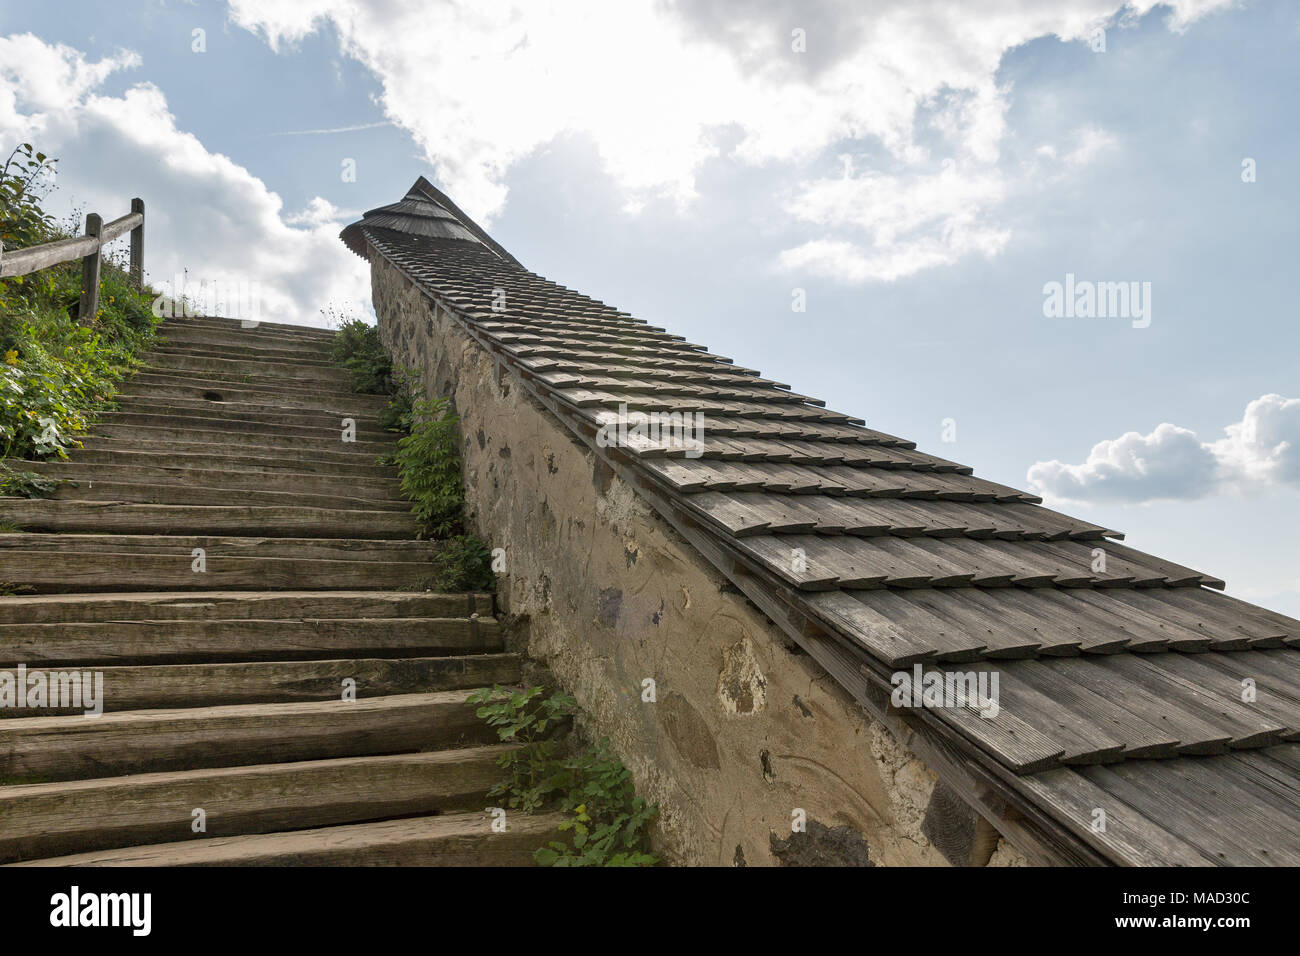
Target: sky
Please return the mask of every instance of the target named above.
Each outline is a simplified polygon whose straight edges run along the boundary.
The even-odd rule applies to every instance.
[[[371,312],[365,267],[336,237],[363,210],[398,200],[419,174],[429,177],[530,269],[670,330],[993,480],[1041,493],[1050,506],[1127,533],[1127,544],[1226,579],[1230,593],[1300,617],[1300,337],[1295,302],[1300,154],[1300,6],[1289,3],[1184,0],[1171,4],[1030,0],[884,2],[740,0],[498,3],[416,0],[63,1],[0,7],[0,147],[28,141],[60,161],[49,205],[59,216],[122,215],[135,195],[147,201],[146,271],[154,284],[243,282],[256,286],[261,319],[317,325]]]

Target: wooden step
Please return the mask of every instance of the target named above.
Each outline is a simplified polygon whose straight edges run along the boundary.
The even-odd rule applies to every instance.
[[[274,329],[265,324],[255,328],[246,328],[239,324],[215,325],[187,321],[183,324],[165,322],[156,329],[160,344],[168,344],[190,339],[200,339],[214,343],[236,347],[287,350],[309,353],[328,354],[334,345],[335,335],[327,330],[309,330],[305,332],[283,328]]]
[[[267,364],[302,366],[331,369],[340,368],[330,361],[327,353],[288,348],[278,349],[255,349],[246,347],[213,345],[209,346],[167,342],[161,342],[150,350],[146,360],[151,364],[160,364],[161,357],[180,356],[192,358],[211,358],[232,361],[248,361]]]
[[[230,332],[266,339],[283,338],[304,341],[332,342],[336,334],[334,330],[314,326],[266,321],[247,322],[243,320],[227,317],[196,316],[168,318],[158,326],[159,331],[166,334],[173,330],[202,329]]]
[[[92,427],[91,436],[206,443],[241,447],[247,445],[283,449],[287,448],[332,451],[373,458],[393,453],[396,435],[391,432],[370,436],[358,435],[355,442],[341,441],[342,429],[273,428],[251,427],[256,424],[223,419],[206,419],[189,421],[180,418],[153,424],[128,421],[121,413],[106,412]]]
[[[495,745],[435,752],[346,758],[144,774],[19,786],[0,787],[0,862],[168,842],[197,842],[232,836],[302,829],[423,814],[481,811],[489,803],[486,792],[503,778],[497,759],[510,748]],[[193,833],[194,809],[203,809],[206,832]]]
[[[292,490],[258,489],[244,489],[216,484],[202,486],[176,481],[157,483],[101,481],[78,479],[72,484],[60,485],[51,496],[53,501],[77,500],[159,505],[221,507],[235,498],[249,505],[264,508],[285,508],[302,507],[326,510],[349,511],[377,510],[400,514],[410,514],[409,503],[393,497],[352,497]]]
[[[152,467],[188,467],[222,469],[237,469],[247,472],[268,473],[283,472],[341,477],[354,476],[365,478],[398,478],[398,471],[394,466],[376,464],[369,456],[331,454],[308,450],[290,450],[267,447],[204,445],[188,449],[183,443],[161,442],[128,442],[121,439],[84,439],[84,447],[75,451],[71,460],[74,464],[136,464]]]
[[[532,866],[534,850],[565,836],[558,828],[563,818],[558,814],[530,815],[509,813],[505,832],[492,832],[492,816],[485,812],[441,815],[260,835],[204,839],[78,854],[32,861],[14,866],[511,866]]]
[[[114,399],[124,405],[129,402],[147,402],[200,407],[213,404],[310,413],[332,412],[342,415],[357,411],[370,416],[376,416],[389,405],[389,397],[382,395],[348,392],[334,393],[261,389],[213,387],[195,383],[192,379],[146,384],[134,377],[125,381]]]
[[[381,436],[390,433],[379,422],[376,408],[370,403],[348,405],[340,401],[335,408],[318,401],[313,407],[293,406],[271,402],[234,401],[226,399],[211,399],[120,393],[115,396],[119,411],[127,413],[176,416],[186,418],[219,417],[270,422],[297,426],[339,428],[343,418],[354,418],[359,431]],[[390,436],[395,440],[400,436],[394,432]]]
[[[149,591],[104,595],[43,595],[0,597],[0,620],[8,624],[50,623],[86,623],[100,621],[176,620],[183,621],[300,618],[337,619],[345,618],[460,617],[477,613],[485,618],[493,614],[492,595],[482,594],[388,591],[309,591],[305,590],[263,591],[210,591],[201,594]]]
[[[315,343],[275,341],[267,342],[244,335],[200,330],[173,331],[155,338],[155,349],[160,350],[192,352],[207,352],[253,358],[268,362],[305,357],[316,361],[329,362],[331,358],[331,349],[328,343]]]
[[[88,501],[62,495],[55,499],[0,498],[0,521],[29,532],[95,533],[102,532],[136,535],[255,535],[267,537],[367,538],[412,539],[419,529],[410,511],[272,506],[125,503],[116,501]]]
[[[372,502],[374,510],[410,509],[410,503],[403,498],[397,477],[339,476],[325,472],[263,471],[241,467],[233,460],[202,464],[191,460],[167,465],[161,456],[152,464],[98,462],[84,464],[75,456],[67,462],[24,462],[25,469],[87,488],[100,484],[141,485],[162,485],[175,484],[191,487],[276,492],[351,498]]]
[[[360,562],[385,561],[410,561],[427,562],[441,547],[440,542],[415,540],[283,538],[192,535],[46,534],[0,534],[0,555],[12,550],[58,553],[89,553],[93,552],[180,555],[189,560],[192,548],[204,548],[210,560],[215,556],[316,558]]]
[[[193,591],[243,589],[255,590],[298,589],[309,583],[323,590],[415,588],[422,589],[434,585],[433,569],[429,562],[321,559],[282,557],[209,556],[205,573],[192,571],[189,553],[167,554],[134,551],[118,552],[70,552],[9,549],[0,550],[0,580],[12,590],[23,588],[39,593],[139,591],[149,587]]]
[[[106,713],[99,717],[57,716],[0,720],[0,781],[14,784],[265,763],[423,751],[492,743],[496,734],[475,715],[476,707],[467,702],[468,691],[460,690],[341,701],[251,704]]]
[[[245,389],[265,388],[277,392],[310,396],[318,391],[338,396],[354,394],[349,376],[341,370],[333,370],[325,375],[295,378],[276,375],[273,367],[249,361],[244,368],[184,368],[171,364],[153,365],[145,364],[132,379],[148,383],[158,377],[168,381],[186,381],[203,384],[205,388],[220,392],[222,388]]]
[[[0,860],[36,864],[527,864],[536,848],[556,837],[559,818],[511,814],[508,832],[493,834],[487,791],[500,780],[502,747],[467,699],[473,688],[521,681],[522,659],[507,650],[491,596],[430,592],[439,543],[422,541],[390,460],[399,436],[378,424],[389,398],[351,392],[351,374],[331,363],[333,332],[199,317],[165,322],[157,346],[68,462],[19,466],[64,481],[49,499],[0,498],[0,522],[21,532],[0,534],[0,589],[17,595],[0,597],[0,669],[86,674],[99,683],[99,715],[65,703],[0,712]],[[192,810],[205,810],[207,833],[192,833]],[[359,442],[342,442],[343,420],[352,418]],[[206,572],[193,571],[194,549],[205,550]]]
[[[0,667],[21,663],[44,667],[89,664],[267,661],[287,661],[350,656],[382,658],[492,652],[503,649],[503,639],[497,622],[492,617],[402,618],[349,618],[146,620],[0,624]]]
[[[225,359],[160,353],[154,352],[146,356],[144,368],[152,370],[166,372],[195,372],[236,382],[245,377],[264,378],[270,377],[282,381],[326,383],[338,388],[348,388],[352,379],[346,370],[327,365],[311,366],[284,363],[275,365],[271,370],[266,363],[245,359]]]
[[[340,438],[344,432],[343,417],[338,418],[319,416],[313,424],[305,424],[283,421],[283,416],[244,417],[224,413],[216,407],[202,414],[182,409],[169,410],[165,408],[155,411],[104,411],[98,415],[98,425],[130,425],[211,431],[235,431],[244,434],[260,434],[271,436],[268,440],[274,442],[285,436],[323,439],[349,445]],[[379,428],[377,424],[367,430],[362,422],[354,418],[352,428],[358,443],[371,442],[392,444],[399,436],[395,433]]]
[[[355,402],[359,405],[374,404],[381,408],[388,400],[385,396],[354,392],[350,386],[334,387],[325,383],[285,382],[270,376],[262,376],[256,381],[243,380],[236,382],[226,378],[212,378],[190,373],[145,370],[135,372],[127,383],[133,391],[160,389],[179,390],[185,395],[202,398],[211,392],[230,400],[244,399],[248,396],[257,396],[278,402],[296,403],[306,407],[315,407],[318,400]]]
[[[394,445],[391,441],[370,441],[362,439],[355,442],[342,442],[338,436],[315,437],[273,433],[246,433],[234,428],[203,428],[188,425],[156,426],[117,423],[106,421],[93,425],[91,434],[81,441],[92,447],[95,438],[107,438],[125,441],[143,449],[146,444],[159,441],[190,446],[179,450],[200,451],[211,446],[242,449],[255,449],[255,454],[271,456],[293,450],[360,460],[373,464],[375,459],[392,453]]]
[[[344,679],[354,680],[358,695],[368,697],[478,688],[495,684],[516,684],[521,677],[519,656],[502,652],[432,657],[376,657],[318,660],[280,660],[215,663],[108,666],[80,662],[75,666],[90,667],[103,675],[103,708],[105,712],[299,701],[339,700]],[[5,719],[84,714],[84,706],[41,709],[15,708],[4,713]],[[73,663],[54,663],[25,659],[28,669],[73,667]]]

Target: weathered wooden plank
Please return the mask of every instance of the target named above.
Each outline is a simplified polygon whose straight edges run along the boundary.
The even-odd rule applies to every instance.
[[[0,597],[3,613],[0,634],[10,625],[53,623],[86,623],[102,621],[261,620],[308,618],[318,619],[423,617],[428,618],[457,617],[477,613],[485,617],[492,615],[492,595],[474,594],[373,590],[308,591],[300,589],[280,591],[212,591],[199,594],[180,594],[172,592],[144,592],[113,594],[47,595]]]
[[[102,225],[101,217],[94,212],[86,215],[85,232],[87,238],[93,238],[95,242],[94,248],[84,256],[83,261],[81,292],[78,313],[79,321],[87,326],[98,320],[99,291],[103,240],[101,235]]]
[[[1217,690],[1200,683],[1200,672],[1188,675],[1186,658],[1177,654],[1161,655],[1156,659],[1125,654],[1097,659],[1098,666],[1114,674],[1122,675],[1134,684],[1175,703],[1230,735],[1230,745],[1235,748],[1250,748],[1267,746],[1281,742],[1288,729],[1286,720],[1277,711],[1264,714],[1253,711],[1240,701],[1240,686],[1220,686]]]
[[[476,716],[464,690],[342,701],[263,704],[109,713],[92,720],[71,716],[0,720],[0,776],[11,778],[38,777],[61,780],[141,773],[427,750],[462,743],[489,743],[496,735]]]
[[[306,581],[324,590],[372,587],[378,589],[428,586],[433,578],[432,565],[423,561],[368,561],[280,557],[211,556],[205,573],[194,573],[188,554],[174,555],[134,552],[107,552],[80,553],[0,549],[0,579],[14,586],[29,587],[38,593],[128,591],[156,588],[193,591],[238,589],[300,589]]]
[[[420,656],[498,651],[503,647],[499,626],[493,618],[366,618],[358,616],[342,618],[199,620],[177,619],[0,625],[0,662],[9,667],[21,662],[42,666],[96,664],[220,662],[320,659],[345,656],[370,657]]]
[[[1083,687],[1095,693],[1108,696],[1119,707],[1153,726],[1164,728],[1166,733],[1178,739],[1178,753],[1202,756],[1225,753],[1233,739],[1233,733],[1210,720],[1200,711],[1188,708],[1181,700],[1175,702],[1154,691],[1140,678],[1136,681],[1103,666],[1109,661],[1128,659],[1129,655],[1116,654],[1083,658],[1094,666],[1070,668],[1070,677]],[[1116,692],[1116,686],[1129,688],[1129,692],[1121,695]]]
[[[1258,806],[1258,795],[1235,785],[1223,771],[1222,757],[1202,760],[1146,761],[1136,764],[1125,762],[1086,770],[1087,775],[1132,804],[1140,800],[1144,814],[1179,834],[1225,865],[1296,865],[1300,860],[1300,844],[1295,833],[1277,825],[1281,822],[1276,816],[1257,812],[1246,816],[1234,811],[1237,806]]]
[[[501,777],[495,760],[508,748],[494,746],[430,753],[361,757],[150,774],[0,788],[0,862],[174,841],[201,840],[422,814],[481,810],[488,791]],[[195,838],[186,807],[205,809],[206,836]]]
[[[153,505],[222,507],[236,497],[250,506],[282,509],[300,507],[331,511],[381,511],[397,514],[410,514],[410,503],[389,499],[381,499],[269,489],[247,489],[198,486],[181,481],[119,482],[108,480],[95,481],[87,479],[59,486],[53,493],[51,500],[129,503]]]
[[[358,698],[465,689],[519,682],[521,662],[515,654],[485,653],[454,656],[386,658],[376,657],[317,660],[249,660],[243,655],[230,662],[146,664],[92,667],[103,676],[103,709],[108,712],[300,701],[328,701],[340,699],[346,681],[353,681]],[[3,716],[12,719],[84,713],[85,707],[48,708],[42,710],[10,709]],[[489,649],[494,642],[484,640],[478,646]]]
[[[110,242],[144,224],[143,212],[133,211],[103,225],[100,234],[101,243]]]
[[[270,537],[354,538],[358,537],[404,539],[413,537],[418,527],[409,512],[286,506],[156,504],[59,498],[51,499],[0,498],[0,521],[28,532],[80,534],[102,532],[125,534],[226,535],[256,535]]]
[[[1039,635],[1009,624],[1004,615],[991,615],[979,604],[969,599],[975,588],[958,588],[954,589],[916,589],[901,593],[900,597],[944,621],[951,627],[982,645],[980,657],[1010,659],[1035,656],[1044,647]],[[859,599],[870,604],[875,596],[871,594],[862,594]]]
[[[0,278],[8,278],[26,275],[53,265],[82,258],[94,252],[99,246],[98,240],[90,235],[65,239],[25,249],[5,250],[0,258]]]
[[[1073,677],[1080,667],[1092,666],[1088,659],[1072,659],[1068,661],[1019,661],[1014,666],[1017,678],[1048,696],[1067,704],[1074,711],[1088,714],[1100,726],[1108,728],[1113,735],[1124,744],[1123,756],[1127,759],[1148,759],[1174,757],[1180,740],[1166,728],[1153,723],[1117,704],[1111,697],[1090,689]]]
[[[1175,822],[1166,827],[1145,815],[1151,803],[1145,795],[1129,793],[1132,805],[1093,778],[1107,784],[1112,780],[1105,766],[1054,770],[1020,778],[1020,785],[1031,793],[1075,834],[1113,859],[1131,866],[1207,866],[1224,862],[1213,850],[1206,851],[1186,839],[1182,828]],[[1105,828],[1094,827],[1097,809],[1105,812]],[[1194,830],[1199,835],[1203,834],[1204,827],[1198,823]]]
[[[1300,634],[1300,624],[1290,627],[1266,613],[1251,613],[1251,606],[1233,602],[1231,598],[1199,588],[1181,588],[1177,589],[1152,589],[1138,593],[1118,595],[1128,600],[1139,599],[1148,602],[1154,613],[1173,616],[1177,620],[1183,615],[1193,618],[1202,626],[1216,631],[1216,646],[1226,650],[1236,646],[1240,640],[1249,648],[1280,647],[1289,634]]]
[[[855,644],[859,645],[873,656],[891,667],[906,667],[935,657],[934,647],[922,635],[909,634],[866,603],[845,592],[835,590],[806,595],[804,600],[821,618]]]
[[[1097,593],[1085,588],[1075,588],[1067,591],[1046,588],[1034,594],[1038,601],[1046,607],[1055,607],[1064,616],[1076,618],[1086,627],[1090,627],[1100,634],[1111,634],[1125,638],[1124,652],[1146,652],[1169,649],[1171,636],[1170,631],[1143,620],[1135,613],[1123,606],[1107,606],[1104,602],[1099,605],[1090,599]]]
[[[859,602],[881,616],[910,637],[912,641],[926,648],[930,658],[947,661],[978,660],[987,648],[983,634],[953,624],[950,620],[913,599],[913,592],[901,592],[888,589],[858,592],[854,596]]]
[[[1268,671],[1247,671],[1237,676],[1230,672],[1231,663],[1210,662],[1206,657],[1231,660],[1233,652],[1208,655],[1170,654],[1145,661],[1150,667],[1157,667],[1184,686],[1196,689],[1212,701],[1227,701],[1230,705],[1230,714],[1235,718],[1250,714],[1265,726],[1281,725],[1281,739],[1288,741],[1300,740],[1300,682],[1296,682],[1295,667],[1285,670],[1276,656],[1298,658],[1300,652],[1286,649],[1276,653],[1271,662],[1276,665]],[[1253,701],[1244,700],[1243,677],[1252,678],[1257,699]]]
[[[1086,637],[1084,630],[1076,621],[1065,627],[1037,613],[1030,613],[1026,608],[1033,608],[1032,592],[1027,593],[1015,588],[997,589],[966,588],[937,593],[935,597],[950,595],[949,601],[957,602],[972,613],[978,613],[1018,640],[1026,642],[1038,641],[1038,655],[1068,656],[1080,654]],[[1115,647],[1122,643],[1115,640]]]
[[[238,537],[211,535],[178,536],[174,535],[58,534],[19,533],[15,534],[0,533],[0,556],[11,551],[61,553],[125,552],[184,557],[188,564],[193,548],[207,549],[210,557],[227,556],[315,558],[364,562],[374,560],[401,561],[428,561],[442,546],[440,542],[423,540]]]
[[[1118,729],[1097,719],[1096,713],[1087,706],[1080,706],[1080,699],[1062,699],[1021,678],[1021,665],[1015,662],[971,664],[968,669],[974,673],[996,672],[999,676],[998,689],[999,718],[1004,713],[1009,713],[1035,729],[1062,750],[1060,761],[1071,766],[1113,762],[1123,758],[1127,746],[1137,740],[1114,732]],[[1067,670],[1079,660],[1055,662],[1057,667]]]
[[[937,708],[931,711],[943,721],[950,724],[957,732],[977,741],[981,747],[1018,775],[1035,774],[1061,765],[1065,748],[1007,710],[1000,710],[996,717],[986,718],[976,711],[968,708]]]
[[[101,851],[44,859],[13,866],[357,866],[531,866],[535,848],[566,837],[557,829],[563,818],[560,814],[516,815],[504,834],[491,831],[491,817],[480,813],[450,814],[259,835],[249,835]]]

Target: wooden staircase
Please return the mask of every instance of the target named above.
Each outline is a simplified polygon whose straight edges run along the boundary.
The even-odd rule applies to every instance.
[[[206,318],[167,321],[161,343],[71,461],[17,466],[73,481],[48,499],[0,498],[0,521],[24,530],[0,535],[0,587],[16,594],[0,598],[0,670],[102,672],[104,714],[87,718],[82,709],[0,709],[0,863],[27,865],[525,864],[552,833],[556,819],[511,814],[505,832],[494,832],[486,792],[501,774],[494,762],[503,750],[466,701],[471,688],[518,681],[520,660],[505,650],[489,595],[427,592],[435,543],[420,541],[393,469],[376,463],[394,444],[376,418],[385,400],[349,392],[347,375],[328,364],[329,332]],[[343,418],[354,419],[357,441],[343,442]],[[347,682],[355,682],[355,700],[343,700]]]

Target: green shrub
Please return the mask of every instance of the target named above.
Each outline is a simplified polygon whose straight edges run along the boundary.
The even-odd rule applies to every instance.
[[[152,345],[158,320],[153,314],[154,291],[136,286],[118,262],[106,257],[102,266],[97,315],[77,316],[81,281],[81,262],[62,263],[25,276],[0,280],[0,458],[42,459],[66,456],[93,419],[93,415],[111,401],[119,381],[138,365],[138,356]],[[0,235],[7,250],[63,237],[40,207],[39,172],[54,162],[24,146],[17,149],[0,173]]]
[[[602,741],[561,762],[556,785],[563,793],[560,808],[568,817],[559,828],[572,833],[571,843],[552,841],[534,853],[538,864],[558,866],[652,866],[659,860],[647,851],[649,825],[658,814],[657,805],[647,805],[643,798],[636,796],[630,772],[610,750],[608,739]]]
[[[332,346],[332,363],[351,371],[354,391],[389,394],[389,401],[378,417],[383,428],[402,433],[393,454],[380,459],[378,463],[398,467],[401,491],[410,502],[423,536],[446,541],[434,559],[433,587],[443,591],[490,591],[496,589],[490,550],[478,537],[465,531],[465,499],[459,443],[459,422],[447,399],[428,400],[415,397],[423,393],[416,370],[395,368],[387,357],[376,328],[356,319],[340,322]]]
[[[458,420],[446,399],[427,400],[421,399],[414,402],[413,421],[410,433],[398,441],[394,459],[399,470],[401,489],[412,503],[412,510],[426,533],[435,538],[446,538],[462,532],[464,497],[459,451]]]
[[[533,854],[537,863],[550,866],[652,866],[659,860],[648,851],[648,829],[659,810],[635,795],[630,772],[610,750],[607,739],[567,756],[559,756],[560,733],[568,728],[577,709],[576,699],[559,691],[546,697],[542,687],[506,688],[497,685],[472,692],[468,702],[480,705],[475,714],[496,729],[500,741],[519,745],[497,759],[507,777],[489,792],[489,796],[502,798],[507,807],[530,813],[557,809],[567,816],[559,828],[572,834],[571,842],[551,841]]]
[[[576,710],[576,699],[559,691],[546,697],[541,686],[513,689],[495,686],[471,692],[467,702],[482,705],[475,710],[477,716],[495,729],[501,742],[521,745],[502,753],[497,762],[508,776],[489,791],[489,796],[502,798],[507,807],[533,813],[556,799],[557,735],[572,718]]]
[[[49,477],[36,472],[15,469],[0,459],[0,497],[16,497],[37,498],[48,497],[63,483],[63,479]]]
[[[390,396],[385,408],[381,411],[378,417],[380,425],[387,430],[399,432],[405,435],[410,433],[415,423],[415,389],[409,383],[412,376],[404,375],[395,378],[394,391]]]
[[[5,249],[18,249],[40,244],[59,238],[53,219],[43,211],[40,204],[50,187],[50,176],[57,161],[34,149],[31,144],[20,144],[11,153],[0,172],[0,239]]]
[[[393,366],[380,340],[377,327],[369,324],[360,319],[352,319],[343,322],[336,332],[331,348],[331,359],[334,365],[345,369],[351,374],[353,390],[360,393],[375,394],[390,394],[394,392],[394,381]]]
[[[492,558],[489,547],[472,533],[452,537],[445,542],[434,559],[436,589],[445,592],[477,591],[482,592],[494,591],[496,586],[495,575],[491,568]]]

